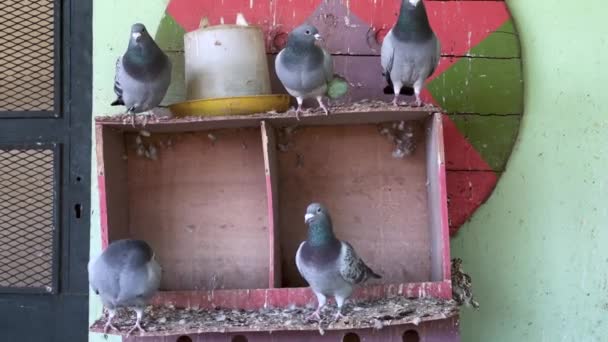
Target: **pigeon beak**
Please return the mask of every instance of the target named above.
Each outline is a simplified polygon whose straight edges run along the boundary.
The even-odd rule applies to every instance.
[[[307,223],[315,216],[312,214],[309,213],[305,214],[304,219],[305,217],[305,223]]]
[[[319,35],[318,33],[314,35],[315,40],[320,41],[324,40],[323,39],[320,34]]]
[[[141,33],[139,32],[134,32],[133,34],[132,32],[132,37],[136,42],[139,41],[140,36],[141,38]]]

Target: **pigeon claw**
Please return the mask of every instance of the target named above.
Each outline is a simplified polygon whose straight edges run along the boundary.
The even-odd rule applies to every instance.
[[[114,331],[119,331],[119,329],[114,326],[114,325],[109,322],[104,326],[104,335],[108,335],[107,334],[110,329]]]
[[[139,330],[140,334],[144,334],[146,332],[141,326],[139,322],[135,322],[137,323],[127,332],[126,336],[129,337],[134,330],[137,329]]]
[[[135,127],[135,115],[134,108],[130,108],[127,110],[127,114],[130,114],[131,118],[131,124],[134,129]]]
[[[339,310],[334,317],[334,319],[336,322],[343,318],[345,318],[345,317]]]
[[[322,108],[326,116],[328,116],[330,112],[329,111],[324,105]]]
[[[392,105],[396,107],[400,106],[399,105],[398,101],[398,97],[396,96],[395,96],[392,102]]]
[[[320,309],[316,309],[312,314],[308,315],[306,319],[309,320],[315,320],[319,321],[321,320],[320,313]]]
[[[321,96],[318,96],[317,99],[318,103],[320,107],[324,112],[327,117],[329,115],[329,111],[328,109],[323,102]]]

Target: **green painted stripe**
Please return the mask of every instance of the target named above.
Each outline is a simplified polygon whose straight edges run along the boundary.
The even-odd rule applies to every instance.
[[[481,57],[508,58],[518,58],[521,56],[519,39],[514,27],[512,19],[509,19],[500,27],[481,42],[470,50],[467,54],[468,56]]]
[[[172,78],[170,86],[164,99],[162,104],[170,104],[185,101],[186,90],[185,89],[185,68],[184,53],[180,52],[168,51],[167,53],[172,63]]]
[[[163,101],[165,105],[184,101],[185,97],[184,55],[183,50],[184,50],[183,37],[186,31],[167,13],[165,13],[159,24],[155,37],[157,43],[168,55],[172,63],[172,79],[171,84]]]
[[[521,116],[489,116],[458,114],[448,115],[462,134],[482,157],[494,171],[504,171],[508,159],[510,155],[517,137],[520,124]]]
[[[163,18],[162,18],[155,36],[155,40],[160,47],[164,50],[169,51],[183,51],[184,49],[183,37],[186,32],[173,18],[172,16],[167,13],[165,13]]]
[[[428,89],[441,107],[449,113],[509,114],[518,114],[523,112],[523,85],[521,63],[521,59],[494,59],[465,57],[459,59],[455,64],[428,84]]]

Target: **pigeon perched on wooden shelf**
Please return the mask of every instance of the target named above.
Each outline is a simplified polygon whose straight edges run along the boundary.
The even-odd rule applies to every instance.
[[[325,305],[328,296],[334,296],[338,307],[336,319],[343,317],[342,312],[343,305],[352,292],[355,285],[363,283],[369,278],[381,278],[359,258],[354,249],[348,242],[338,240],[334,234],[331,219],[327,210],[324,206],[318,203],[313,203],[308,206],[305,216],[305,222],[308,226],[308,235],[307,240],[301,243],[296,254],[296,265],[301,275],[310,285],[318,300],[318,306],[316,310],[310,317],[320,318],[320,312]]]
[[[141,333],[145,332],[140,323],[142,318],[145,306],[159,288],[161,276],[161,269],[154,257],[154,253],[150,246],[144,241],[127,239],[113,242],[97,258],[90,260],[88,266],[89,282],[94,292],[100,296],[104,306],[108,309],[109,315],[104,330],[106,334],[109,328],[119,330],[111,324],[117,309],[121,307],[133,308],[138,316],[136,322],[126,335],[130,335],[137,327]]]
[[[128,48],[124,54],[118,58],[116,64],[114,88],[117,99],[110,104],[114,106],[123,105],[127,108],[127,113],[131,114],[132,126],[135,121],[135,114],[148,111],[158,106],[165,96],[171,81],[171,73],[172,65],[168,57],[158,46],[150,36],[143,24],[137,23],[132,26]]]
[[[323,102],[323,96],[327,94],[334,99],[342,96],[347,92],[348,84],[344,79],[335,76],[333,70],[333,60],[330,53],[314,43],[322,38],[314,26],[306,24],[294,29],[289,35],[286,47],[280,51],[275,60],[275,70],[278,77],[289,94],[296,97],[297,102],[296,117],[299,119],[304,99],[309,98],[315,98],[327,116],[330,112]]]
[[[388,84],[393,90],[394,95],[393,104],[397,106],[399,94],[411,95],[413,87],[413,93],[416,97],[416,106],[422,106],[420,94],[426,79],[432,75],[438,64],[440,56],[440,43],[432,29],[429,23],[423,0],[403,0],[397,22],[384,38],[381,49],[381,63],[384,75]]]

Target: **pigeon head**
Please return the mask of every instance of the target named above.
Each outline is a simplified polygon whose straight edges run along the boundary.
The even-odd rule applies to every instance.
[[[132,44],[137,45],[141,44],[149,39],[150,39],[150,37],[144,25],[140,23],[137,23],[131,26],[131,34],[130,45]]]
[[[163,66],[167,63],[165,55],[152,38],[143,24],[137,23],[131,26],[131,33],[128,47],[126,52],[123,56],[123,66],[128,74],[140,80],[149,79],[157,75],[159,71],[162,71]]]
[[[403,0],[403,3],[406,8],[410,8],[411,9],[415,8],[420,4],[422,7],[423,5],[423,1],[421,0]],[[410,5],[407,5],[408,4]]]
[[[309,24],[305,24],[295,28],[289,35],[287,43],[288,47],[310,47],[314,46],[316,40],[321,40],[321,37],[317,28]]]
[[[333,231],[331,220],[328,210],[320,203],[311,203],[307,208],[304,219],[306,224],[308,225],[308,241],[314,245],[318,245],[333,241],[335,238]]]
[[[425,6],[423,0],[402,0],[402,4],[397,22],[393,30],[393,34],[400,40],[418,41],[429,39],[433,35],[429,22]]]

